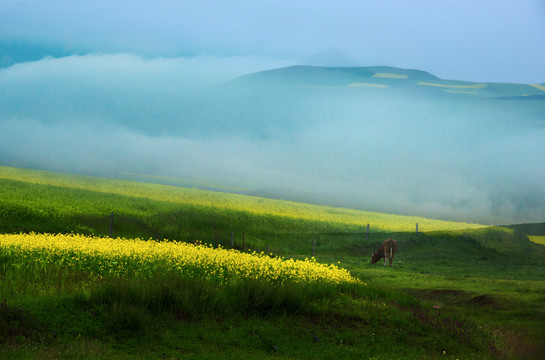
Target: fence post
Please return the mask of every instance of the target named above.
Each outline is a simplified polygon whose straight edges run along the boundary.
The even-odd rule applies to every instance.
[[[245,234],[243,231],[242,238],[242,250],[246,249],[245,248]]]
[[[416,234],[418,234],[418,223],[416,223]]]
[[[110,238],[112,235],[113,228],[114,212],[111,212],[110,217],[109,235]]]
[[[231,234],[231,248],[234,248],[234,231],[232,231]]]
[[[370,225],[368,223],[367,226],[366,231],[366,235],[365,239],[366,241],[368,240],[369,230]]]
[[[312,258],[313,257],[315,256],[315,248],[316,240],[317,239],[313,238],[312,254]]]

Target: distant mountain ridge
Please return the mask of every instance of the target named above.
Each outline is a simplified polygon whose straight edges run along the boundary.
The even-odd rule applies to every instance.
[[[529,100],[542,101],[545,97],[545,87],[541,84],[527,84],[476,82],[442,79],[428,72],[414,69],[406,69],[388,66],[348,67],[326,67],[306,65],[296,65],[283,68],[268,70],[241,76],[230,82],[235,85],[265,88],[271,86],[324,87],[347,88],[364,88],[367,95],[387,89],[414,96],[439,98],[461,98],[509,100]]]
[[[295,65],[289,67],[264,71],[256,73],[244,75],[234,80],[237,81],[248,81],[252,82],[265,81],[282,82],[297,85],[344,85],[359,81],[374,79],[406,79],[423,81],[440,80],[439,78],[425,71],[384,66],[354,67],[326,67],[307,65]]]
[[[305,65],[330,66],[337,66],[354,67],[358,65],[351,59],[348,55],[337,49],[332,48],[327,50],[322,51],[311,56],[305,61]]]

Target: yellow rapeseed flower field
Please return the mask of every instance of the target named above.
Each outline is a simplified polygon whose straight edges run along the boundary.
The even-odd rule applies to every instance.
[[[269,281],[274,283],[297,282],[361,283],[346,270],[333,265],[320,264],[311,259],[303,261],[290,259],[272,258],[262,253],[246,253],[237,251],[179,242],[162,242],[151,240],[94,237],[72,234],[4,234],[0,235],[0,252],[23,256],[27,262],[34,262],[42,265],[55,264],[62,265],[106,276],[127,276],[150,277],[158,273],[172,272],[190,276],[205,278],[221,284],[231,280],[244,278]]]
[[[528,239],[532,242],[543,245],[545,245],[545,236],[528,236]]]

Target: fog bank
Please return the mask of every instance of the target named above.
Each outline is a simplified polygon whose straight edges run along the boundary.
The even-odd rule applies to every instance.
[[[445,100],[377,90],[365,93],[342,89],[276,87],[271,84],[248,87],[229,80],[246,73],[288,65],[284,60],[261,58],[202,58],[144,59],[130,54],[102,55],[95,54],[29,62],[0,70],[0,166],[6,165],[110,176],[126,172],[211,180],[221,183],[242,185],[260,193],[318,203],[403,214],[495,224],[545,221],[545,130],[543,102],[533,102],[521,110],[518,102]]]

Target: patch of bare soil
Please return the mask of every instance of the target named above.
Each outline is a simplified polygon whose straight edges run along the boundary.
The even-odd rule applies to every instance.
[[[433,301],[440,302],[445,304],[449,303],[450,304],[458,303],[462,301],[466,300],[472,296],[470,293],[462,290],[440,289],[436,289],[432,290],[424,290],[410,291],[412,295],[422,300],[429,301]]]
[[[497,301],[492,297],[488,295],[479,295],[481,296],[476,296],[471,299],[471,304],[479,306],[489,306],[496,307],[499,305]]]
[[[412,295],[422,300],[427,301],[435,302],[434,308],[440,308],[444,306],[466,306],[468,305],[478,307],[489,307],[497,309],[501,308],[501,305],[497,299],[492,296],[487,294],[477,295],[475,293],[461,290],[449,289],[436,289],[432,290],[427,290],[411,291]]]
[[[532,338],[519,333],[515,331],[503,331],[502,337],[507,348],[511,350],[511,353],[515,359],[530,360],[543,360],[545,357],[545,340]]]

